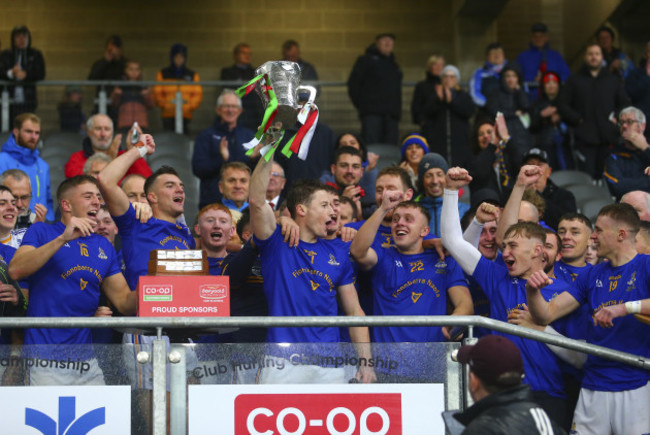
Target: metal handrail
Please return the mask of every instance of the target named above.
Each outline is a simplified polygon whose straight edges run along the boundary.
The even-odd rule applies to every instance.
[[[114,318],[104,317],[79,318],[43,317],[8,317],[0,318],[0,328],[117,328],[166,329],[187,328],[196,329],[246,327],[308,327],[393,326],[456,326],[481,327],[546,343],[620,362],[632,366],[650,370],[650,359],[645,357],[615,350],[507,323],[479,316],[325,316],[321,317],[225,317],[221,318],[191,317],[183,317],[173,318],[169,317],[151,318],[119,317]]]

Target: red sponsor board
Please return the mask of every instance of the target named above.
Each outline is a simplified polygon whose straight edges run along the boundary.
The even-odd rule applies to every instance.
[[[331,434],[368,435],[372,434],[395,435],[402,435],[402,399],[400,393],[343,393],[339,394],[241,394],[236,397],[234,406],[235,422],[235,435],[284,433],[317,435],[322,434]]]
[[[228,276],[197,276],[188,275],[184,276],[141,276],[138,285],[138,298],[137,315],[143,317],[225,317],[230,316],[230,303],[229,280]]]

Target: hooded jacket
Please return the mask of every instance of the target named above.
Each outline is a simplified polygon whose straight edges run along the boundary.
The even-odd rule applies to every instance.
[[[31,150],[21,146],[16,143],[15,137],[12,133],[8,140],[3,145],[0,154],[0,173],[10,169],[19,169],[27,173],[30,179],[32,191],[32,198],[30,202],[30,209],[34,210],[35,204],[41,204],[47,207],[46,220],[53,221],[55,217],[50,182],[50,171],[49,166],[39,155],[39,149]]]
[[[381,54],[373,42],[366,50],[365,54],[359,57],[356,61],[348,79],[347,85],[350,98],[361,116],[366,115],[389,115],[393,118],[399,120],[401,116],[401,105],[402,72],[392,53],[387,56]]]
[[[180,91],[183,101],[183,119],[192,119],[192,113],[200,106],[202,99],[202,87],[199,85],[182,85],[178,86],[155,86],[153,89],[154,98],[156,103],[162,110],[162,118],[175,118],[175,105],[173,101],[177,91]],[[200,82],[199,74],[188,68],[185,63],[179,68],[175,66],[173,59],[176,54],[183,54],[187,61],[187,48],[182,44],[174,44],[170,50],[170,66],[158,71],[156,81],[175,81]]]
[[[24,103],[20,104],[28,111],[32,111],[36,108],[37,104],[36,88],[33,82],[45,79],[45,65],[42,53],[38,50],[31,47],[31,34],[26,26],[21,26],[13,29],[11,36],[11,49],[4,50],[0,55],[0,77],[4,80],[8,80],[13,81],[22,85],[24,96]],[[14,43],[14,36],[20,33],[27,33],[27,47],[23,49],[17,48]],[[26,77],[21,81],[14,77],[12,69],[18,63],[22,70],[26,72]],[[9,91],[12,97],[15,97],[15,86],[10,86]]]

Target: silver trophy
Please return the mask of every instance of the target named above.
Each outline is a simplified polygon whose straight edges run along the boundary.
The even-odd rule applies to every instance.
[[[309,95],[306,102],[312,105],[316,95],[316,89],[311,86],[300,86],[301,72],[299,65],[295,62],[285,61],[268,61],[255,70],[256,75],[267,75],[269,84],[273,89],[278,101],[277,114],[273,121],[273,125],[274,129],[282,130],[293,127],[298,119],[298,110],[305,105],[299,104],[298,95],[299,91],[306,91]],[[268,98],[259,84],[255,88],[263,102],[265,109],[269,103]]]

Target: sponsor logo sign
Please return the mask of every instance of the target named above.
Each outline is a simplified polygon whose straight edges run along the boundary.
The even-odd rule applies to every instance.
[[[138,316],[147,317],[207,317],[216,316],[221,317],[230,315],[230,305],[229,276],[197,276],[185,275],[171,276],[166,275],[162,276],[140,276],[138,287],[138,305],[137,310]]]

